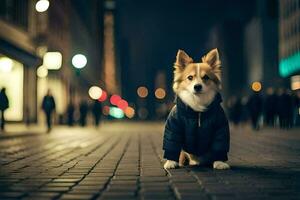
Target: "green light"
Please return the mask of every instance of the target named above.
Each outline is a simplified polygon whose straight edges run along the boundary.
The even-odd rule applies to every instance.
[[[280,76],[285,77],[286,77],[300,70],[300,51],[299,51],[294,54],[284,59],[281,59],[279,65],[279,70]]]
[[[124,112],[120,109],[116,107],[110,107],[109,114],[111,116],[115,118],[120,119],[124,117]]]

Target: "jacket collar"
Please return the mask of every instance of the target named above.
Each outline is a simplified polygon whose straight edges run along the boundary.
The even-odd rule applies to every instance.
[[[203,112],[194,111],[191,107],[190,107],[183,102],[178,95],[177,97],[176,95],[176,103],[178,112],[191,117],[198,117],[199,114]],[[222,101],[222,97],[221,97],[220,93],[217,93],[212,103],[208,106],[207,110],[202,113],[204,113],[209,112],[219,105]]]

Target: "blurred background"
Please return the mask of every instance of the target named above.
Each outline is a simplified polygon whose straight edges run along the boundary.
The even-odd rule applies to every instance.
[[[129,0],[1,0],[0,4],[0,88],[6,87],[6,94],[9,100],[9,107],[5,112],[6,121],[30,124],[43,123],[42,101],[49,88],[56,102],[55,123],[68,124],[71,114],[76,124],[84,111],[100,110],[102,117],[108,120],[164,120],[173,104],[174,96],[172,89],[173,65],[178,48],[184,50],[197,61],[212,48],[218,48],[223,65],[223,90],[224,104],[231,120],[236,124],[249,121],[254,107],[259,107],[258,113],[262,122],[271,117],[271,125],[279,123],[282,116],[289,120],[287,127],[299,124],[300,54],[300,0],[176,0],[172,1],[154,0],[149,1]],[[91,114],[86,114],[87,123],[91,123]],[[101,106],[94,108],[95,101],[100,102]]]

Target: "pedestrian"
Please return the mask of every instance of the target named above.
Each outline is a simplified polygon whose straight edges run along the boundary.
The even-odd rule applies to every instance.
[[[93,105],[92,106],[92,111],[94,119],[95,125],[97,128],[99,125],[99,123],[101,119],[102,107],[101,102],[100,102],[97,100],[95,100]]]
[[[266,125],[269,126],[274,127],[275,125],[275,119],[277,111],[277,96],[275,93],[273,88],[269,87],[270,88],[267,88],[266,96],[264,100],[264,116]]]
[[[8,98],[6,94],[6,88],[2,88],[0,92],[0,108],[1,116],[0,116],[1,118],[0,123],[1,131],[4,131],[5,125],[5,116],[4,114],[5,110],[9,108],[9,102]]]
[[[73,126],[74,124],[74,115],[75,107],[72,101],[73,100],[71,100],[67,108],[67,122],[68,126]]]
[[[79,121],[81,126],[83,127],[86,126],[86,120],[88,112],[88,105],[86,100],[82,100],[79,106],[80,117]]]
[[[259,120],[262,114],[262,99],[259,92],[254,92],[249,98],[247,105],[249,112],[251,120],[252,128],[255,130],[259,130]]]
[[[237,97],[234,100],[233,106],[232,109],[232,114],[231,112],[232,117],[232,121],[234,124],[235,125],[239,125],[241,121],[243,107],[241,102],[241,98]]]
[[[48,89],[47,93],[44,97],[42,103],[42,108],[44,112],[46,117],[47,129],[47,133],[49,133],[51,131],[52,127],[52,115],[54,111],[55,113],[56,106],[54,98],[51,93],[51,91],[52,90]]]
[[[278,92],[278,100],[277,107],[278,111],[279,121],[280,128],[284,129],[288,129],[292,127],[293,115],[293,111],[292,98],[291,96],[286,89],[280,88]]]
[[[298,91],[295,91],[294,102],[294,125],[296,126],[300,126],[300,90],[296,90]]]

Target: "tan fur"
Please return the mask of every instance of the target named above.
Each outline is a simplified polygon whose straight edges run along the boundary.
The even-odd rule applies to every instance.
[[[180,86],[180,84],[184,84],[185,81],[186,83],[186,77],[189,75],[197,76],[198,79],[203,77],[206,75],[216,84],[218,88],[220,88],[221,78],[221,62],[219,59],[218,49],[214,49],[209,52],[209,53],[202,57],[202,62],[196,63],[194,63],[192,58],[187,55],[183,50],[178,50],[177,56],[176,57],[176,61],[174,64],[174,74],[173,89],[175,93],[178,93],[178,90]],[[196,72],[199,71],[199,66],[200,68],[200,74]]]
[[[192,58],[187,55],[183,50],[178,50],[178,51],[174,65],[174,74],[173,89],[176,94],[185,104],[189,106],[195,111],[201,112],[205,111],[210,104],[213,100],[216,94],[221,87],[221,63],[217,49],[214,49],[201,58],[203,62],[195,63]],[[199,158],[196,156],[188,153],[184,151],[181,151],[179,159],[179,163],[168,159],[164,165],[164,169],[169,169],[176,168],[179,166],[183,166],[187,164],[192,165],[197,165],[201,164]],[[216,161],[212,164],[214,169],[229,169],[230,167],[227,163],[220,161]],[[200,84],[202,87],[201,91],[195,91],[194,86]],[[203,79],[206,75],[209,79]]]
[[[202,57],[202,62],[195,63],[192,58],[187,55],[183,50],[179,50],[177,54],[176,59],[174,66],[174,82],[173,87],[174,91],[182,100],[182,101],[188,105],[196,111],[203,111],[207,108],[214,98],[215,95],[220,87],[221,79],[221,63],[217,49],[212,49],[209,53]],[[192,165],[196,165],[200,163],[198,157],[183,151],[181,151],[179,159],[179,166],[183,166],[187,164]],[[203,88],[203,92],[199,94],[193,93],[193,89],[195,84],[201,84]],[[207,81],[202,78],[207,75],[209,78]],[[193,77],[193,81],[188,79],[189,75]]]

